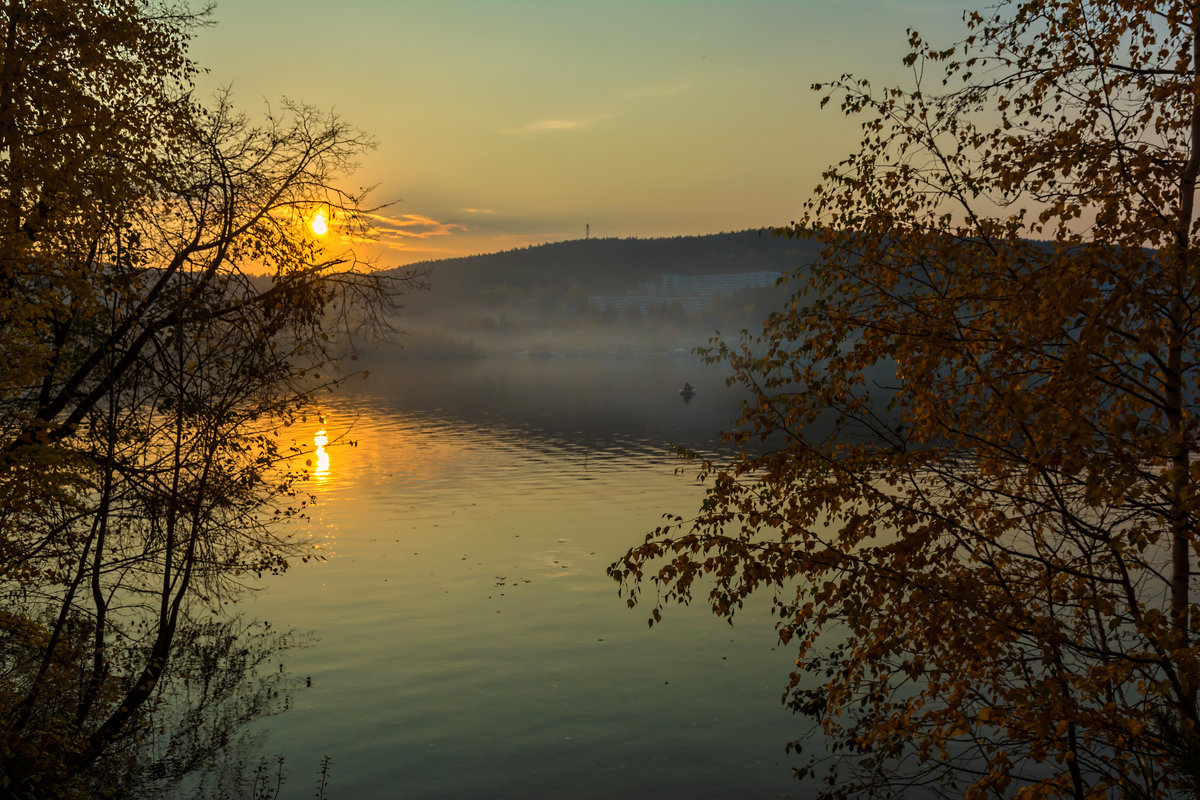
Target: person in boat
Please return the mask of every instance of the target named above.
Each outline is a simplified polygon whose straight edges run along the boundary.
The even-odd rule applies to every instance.
[[[688,395],[694,394],[696,390],[689,382],[685,382],[684,388],[680,391],[681,394]]]

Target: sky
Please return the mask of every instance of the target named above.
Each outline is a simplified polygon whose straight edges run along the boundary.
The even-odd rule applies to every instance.
[[[912,73],[899,63],[907,50],[907,27],[947,46],[961,38],[963,0],[774,0],[770,2],[686,0],[525,1],[400,0],[218,0],[211,25],[196,32],[190,53],[207,72],[197,83],[202,95],[229,86],[237,106],[253,117],[284,97],[333,112],[372,136],[377,146],[345,182],[348,187],[377,186],[370,199],[383,205],[375,254],[381,267],[581,238],[696,235],[785,224],[797,217],[824,169],[854,150],[859,126],[831,104],[822,111],[810,84],[851,72],[879,84],[911,85]]]

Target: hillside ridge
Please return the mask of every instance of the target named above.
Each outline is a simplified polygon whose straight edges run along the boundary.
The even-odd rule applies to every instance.
[[[775,236],[768,231],[751,230],[703,235],[651,238],[598,238],[567,240],[484,254],[413,263],[407,269],[428,271],[432,295],[474,297],[500,286],[531,291],[537,289],[557,295],[573,287],[585,294],[618,294],[669,273],[688,276],[768,271],[789,272],[811,261],[817,250],[810,242]]]

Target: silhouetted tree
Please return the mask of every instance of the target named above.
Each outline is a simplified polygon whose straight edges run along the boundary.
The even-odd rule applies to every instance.
[[[294,485],[305,476],[279,442],[279,430],[310,407],[315,392],[337,381],[333,368],[346,339],[376,328],[407,276],[385,278],[328,250],[306,225],[314,208],[320,207],[343,233],[365,231],[363,196],[342,191],[337,182],[370,141],[335,116],[287,103],[258,124],[235,112],[226,96],[205,107],[192,100],[186,39],[203,15],[126,0],[12,0],[0,11],[0,334],[0,791],[11,797],[87,796],[110,777],[142,764],[132,745],[158,714],[197,607],[215,609],[236,592],[243,575],[277,571],[312,553],[279,524],[305,506]]]
[[[967,38],[942,50],[910,34],[916,88],[876,91],[849,76],[822,90],[840,95],[844,112],[865,116],[860,149],[828,172],[801,220],[783,232],[819,242],[823,251],[810,273],[799,272],[796,299],[769,320],[760,336],[712,351],[753,394],[733,438],[743,448],[732,464],[700,466],[711,486],[698,518],[663,527],[612,567],[637,601],[644,581],[653,582],[655,609],[703,590],[715,612],[729,617],[756,591],[773,594],[781,638],[799,648],[788,696],[791,707],[818,720],[834,759],[826,794],[899,796],[916,787],[950,796],[1097,797],[1133,788],[1161,797],[1189,776],[1164,737],[1147,735],[1154,709],[1167,709],[1186,749],[1196,742],[1200,655],[1195,576],[1200,555],[1196,403],[1200,370],[1200,259],[1195,200],[1200,161],[1200,8],[1195,3],[1088,0],[1024,0],[966,14]]]

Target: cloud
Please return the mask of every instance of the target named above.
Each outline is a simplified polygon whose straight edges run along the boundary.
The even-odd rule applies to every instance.
[[[549,132],[560,132],[580,130],[609,118],[610,115],[600,115],[591,117],[571,119],[559,118],[552,118],[533,121],[519,127],[502,129],[500,133],[512,135]]]
[[[493,214],[497,213],[494,209],[486,208],[463,208],[461,211],[468,214]]]
[[[406,249],[416,240],[427,240],[469,230],[468,226],[458,223],[441,221],[430,217],[418,214],[406,214],[396,217],[374,214],[367,216],[371,223],[371,233],[368,239],[354,239],[354,241],[369,241],[391,248]]]
[[[501,129],[501,134],[518,135],[575,131],[584,129],[617,116],[611,112],[582,117],[554,117],[535,120],[519,126]],[[676,94],[689,90],[692,84],[685,81],[652,84],[635,88],[619,96],[624,99],[662,97]]]
[[[402,241],[406,239],[429,239],[433,236],[448,236],[458,230],[467,230],[467,226],[456,222],[445,222],[417,213],[409,213],[396,217],[387,217],[378,212],[369,216],[373,230],[380,241]]]
[[[686,82],[677,82],[673,83],[664,83],[654,84],[636,88],[625,93],[625,97],[629,98],[652,97],[659,97],[672,95],[684,92],[690,89],[690,83]]]

